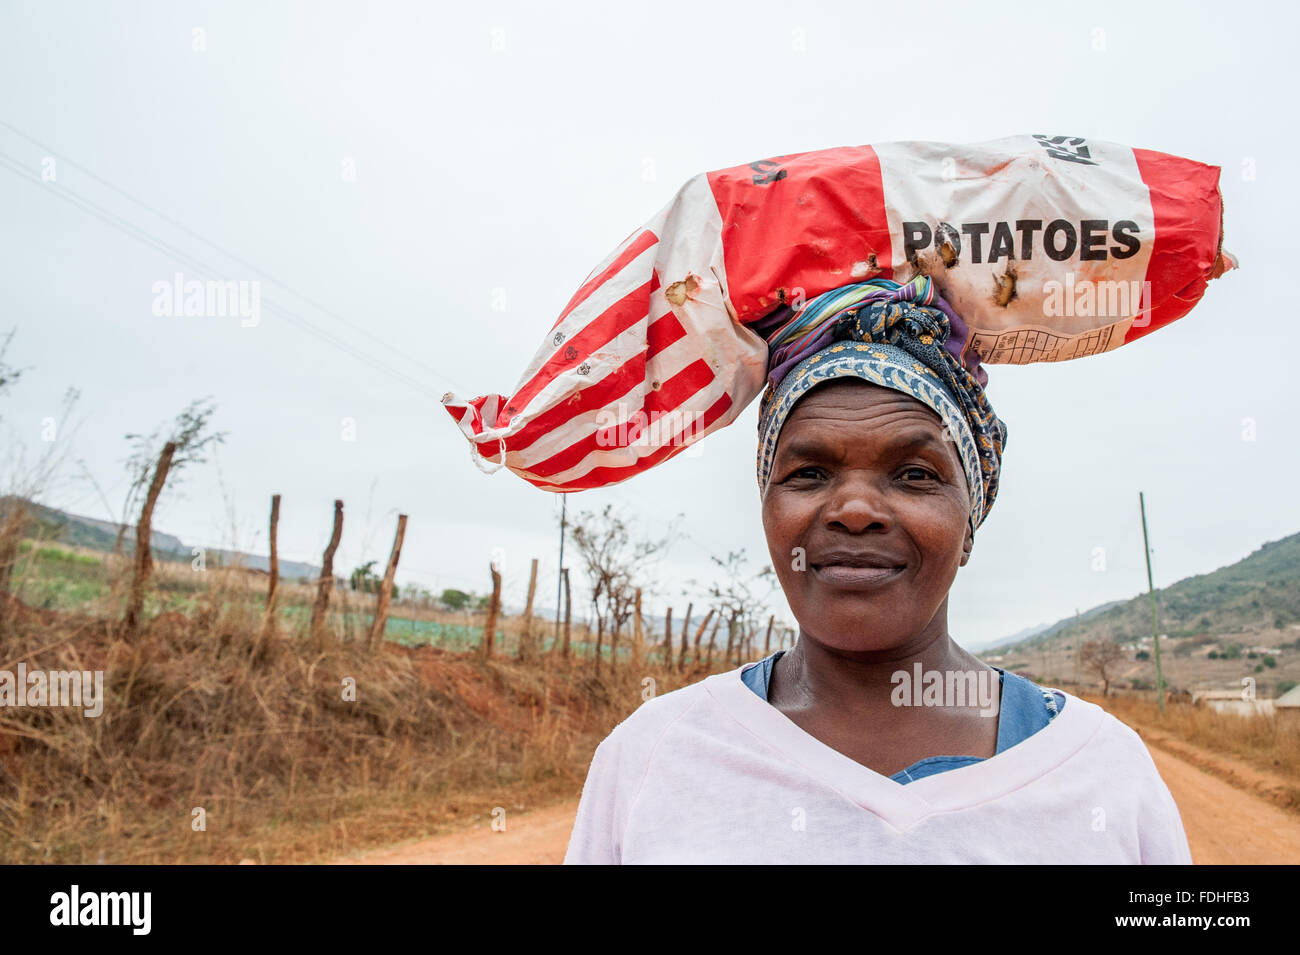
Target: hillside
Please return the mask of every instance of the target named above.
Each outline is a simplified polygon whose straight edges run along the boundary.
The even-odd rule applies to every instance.
[[[122,525],[116,523],[67,512],[33,502],[27,502],[29,513],[29,525],[24,532],[24,536],[107,553],[113,552]],[[187,562],[193,560],[193,548],[174,535],[152,530],[150,542],[154,557],[159,560]],[[206,559],[219,567],[237,565],[260,570],[269,570],[269,557],[216,548],[206,548]],[[316,579],[319,575],[319,567],[304,563],[280,559],[280,575],[286,579]],[[129,525],[122,539],[123,552],[129,554],[135,551],[135,527]],[[7,508],[12,498],[0,498],[0,512]]]
[[[1156,591],[1157,615],[1167,682],[1174,685],[1172,674],[1181,670],[1185,684],[1236,686],[1244,674],[1254,676],[1262,686],[1300,680],[1300,557],[1300,533],[1264,545],[1240,561],[1205,574],[1186,578]],[[988,649],[991,660],[1024,661],[1026,667],[1041,676],[1068,677],[1075,667],[1070,661],[1083,641],[1103,639],[1120,643],[1137,655],[1151,650],[1151,612],[1148,594],[1142,593],[1128,599],[1115,601],[1060,621],[1025,639],[1010,638]],[[1153,665],[1148,660],[1146,667],[1129,667],[1125,677],[1150,670],[1153,678]],[[1148,677],[1133,676],[1140,683]]]

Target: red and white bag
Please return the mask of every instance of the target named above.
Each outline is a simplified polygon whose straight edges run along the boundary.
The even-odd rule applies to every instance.
[[[749,327],[785,304],[796,308],[822,292],[875,277],[905,281],[924,271],[970,329],[964,348],[985,364],[1067,360],[1114,349],[1185,315],[1201,297],[1209,281],[1237,264],[1223,249],[1219,168],[1165,154],[1082,138],[1034,135],[966,145],[910,142],[828,149],[766,159],[692,177],[665,207],[592,271],[556,321],[510,396],[492,394],[465,401],[446,393],[442,401],[469,439],[476,459],[507,467],[537,487],[561,492],[610,485],[634,476],[734,420],[763,387],[767,370],[768,344]]]

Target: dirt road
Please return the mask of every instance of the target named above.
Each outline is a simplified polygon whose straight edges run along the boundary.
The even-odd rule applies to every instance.
[[[486,817],[477,824],[428,839],[377,851],[354,857],[335,860],[335,864],[380,864],[391,865],[414,864],[518,864],[529,865],[562,864],[577,808],[577,799],[548,807],[507,815],[504,830],[495,831]]]
[[[1249,790],[1271,782],[1266,775],[1230,760],[1191,751],[1183,744],[1152,736],[1147,741],[1156,766],[1177,802],[1195,863],[1201,864],[1300,864],[1300,814],[1287,811]],[[507,817],[505,831],[494,831],[486,819],[473,827],[347,859],[336,860],[336,864],[556,864],[562,863],[577,806],[576,800]],[[1217,775],[1188,761],[1194,758],[1203,764],[1213,757]],[[1226,782],[1222,775],[1231,775],[1239,785]],[[1178,755],[1159,745],[1158,741],[1182,754]]]
[[[1280,808],[1251,792],[1243,790],[1155,745],[1148,745],[1154,761],[1177,803],[1194,861],[1198,864],[1300,864],[1300,815]]]

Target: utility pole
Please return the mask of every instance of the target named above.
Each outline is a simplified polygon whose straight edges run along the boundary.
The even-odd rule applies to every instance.
[[[561,494],[562,505],[561,528],[559,548],[559,569],[557,573],[557,601],[555,623],[556,632],[555,643],[557,647],[560,643],[560,627],[561,605],[564,581],[563,551],[566,528],[567,506],[567,494]]]
[[[1149,543],[1145,514],[1144,495],[1140,492],[1140,507],[1144,539],[1144,546],[1148,578],[1149,594],[1152,616],[1154,654],[1156,673],[1156,683],[1159,712],[1164,713],[1164,684],[1161,664],[1160,647],[1156,601],[1154,592]]]
[[[1076,623],[1074,645],[1075,652],[1074,657],[1074,684],[1076,693],[1080,693],[1080,663],[1082,644],[1081,615],[1079,609],[1076,607]]]

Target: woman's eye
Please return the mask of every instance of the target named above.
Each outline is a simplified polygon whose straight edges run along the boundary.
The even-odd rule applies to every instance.
[[[935,475],[930,471],[924,468],[914,466],[906,469],[903,473],[905,480],[910,476],[917,476],[910,479],[912,480],[930,480],[935,478]]]
[[[820,477],[822,473],[822,469],[815,466],[804,466],[792,472],[789,476],[792,479],[810,478],[815,479]]]

